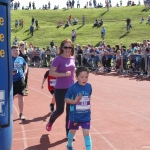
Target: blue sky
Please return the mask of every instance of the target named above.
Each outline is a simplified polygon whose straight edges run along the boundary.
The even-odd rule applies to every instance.
[[[51,7],[54,8],[54,5],[59,5],[60,8],[65,7],[66,7],[66,4],[67,0],[50,0],[51,4]],[[36,4],[36,8],[38,8],[42,7],[43,4],[47,4],[49,0],[41,0],[43,1],[39,0],[34,0],[35,4]],[[25,6],[28,6],[29,1],[27,0],[20,0],[21,7],[23,6],[27,7]],[[90,1],[88,0],[80,0],[81,9],[82,8],[83,8],[87,1]],[[117,2],[120,3],[120,0],[110,0],[112,1],[112,5],[115,6]],[[100,1],[103,5],[105,4],[105,0],[97,0],[98,4]],[[128,4],[127,3],[127,0],[122,0],[123,4],[124,5]],[[137,4],[139,0],[136,0],[134,0],[136,4]],[[75,6],[76,8],[76,4],[77,0],[75,0]],[[142,4],[143,2],[143,0],[140,0],[141,2]],[[31,0],[32,3],[33,0]]]

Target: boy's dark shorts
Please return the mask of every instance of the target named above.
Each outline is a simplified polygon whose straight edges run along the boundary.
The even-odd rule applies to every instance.
[[[14,82],[13,83],[13,96],[15,96],[17,94],[22,95],[23,97],[24,93],[25,85],[26,85],[23,78],[22,80],[21,78],[21,80]]]
[[[69,120],[68,125],[68,129],[73,130],[78,130],[79,129],[79,125],[80,127],[81,125],[82,129],[90,129],[90,121],[84,122],[73,122]]]
[[[52,90],[49,92],[53,95],[54,94],[54,90]]]

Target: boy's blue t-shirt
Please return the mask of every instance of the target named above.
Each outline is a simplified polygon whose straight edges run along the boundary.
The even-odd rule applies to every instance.
[[[92,92],[92,88],[91,84],[88,83],[84,86],[81,85],[77,82],[71,86],[70,87],[67,92],[65,98],[69,98],[70,99],[75,100],[76,96],[82,94],[82,100],[81,100],[76,104],[72,104],[70,105],[70,109],[69,120],[70,120],[74,122],[86,122],[91,120],[91,116],[90,113],[91,115],[90,104],[90,97]]]
[[[24,79],[23,68],[26,64],[25,60],[23,59],[25,58],[23,58],[19,56],[18,57],[14,58],[16,57],[12,57],[13,70],[17,70],[19,72],[14,75],[13,76],[13,82],[15,82],[21,80],[23,77]]]

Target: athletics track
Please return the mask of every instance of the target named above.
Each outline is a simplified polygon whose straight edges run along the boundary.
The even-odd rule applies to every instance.
[[[93,145],[93,150],[150,150],[150,80],[138,80],[134,77],[131,78],[122,76],[117,76],[112,73],[108,74],[103,74],[95,75],[91,72],[89,76],[89,81],[92,85],[93,89],[91,100],[91,109],[92,113],[91,128],[90,132],[92,137]],[[24,113],[26,120],[22,122],[18,119],[18,101],[15,97],[14,104],[14,124],[13,141],[12,150],[65,150],[65,146],[67,142],[65,138],[65,113],[57,119],[52,128],[52,132],[48,132],[44,129],[49,118],[49,104],[51,100],[51,96],[47,88],[47,82],[45,82],[45,86],[43,90],[41,88],[41,84],[44,74],[47,69],[41,68],[30,68],[29,79],[29,95],[25,97]],[[76,140],[73,144],[75,150],[85,150],[81,127],[76,134]]]

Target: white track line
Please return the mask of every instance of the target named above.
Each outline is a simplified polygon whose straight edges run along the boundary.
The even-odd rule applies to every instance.
[[[114,150],[117,150],[112,143],[108,141],[106,137],[101,134],[103,133],[101,133],[92,126],[91,127],[95,132],[99,134],[102,139]]]
[[[137,116],[145,120],[150,121],[150,119],[149,119],[138,114],[134,112],[128,110],[117,105],[107,101],[103,99],[101,99],[95,96],[91,96],[93,97],[100,100],[113,106],[126,111],[130,113],[128,114],[132,114]]]
[[[23,124],[20,124],[22,132],[23,137],[24,149],[27,150],[28,150],[27,140],[25,139],[27,139],[26,136],[26,132],[24,128],[24,125]],[[19,115],[19,113],[15,105],[12,106],[14,107],[17,114],[18,117]],[[21,123],[21,121],[19,122]],[[14,140],[14,139],[13,138],[13,140]]]

